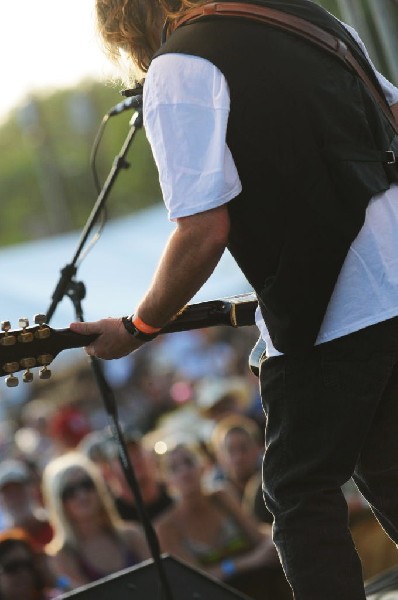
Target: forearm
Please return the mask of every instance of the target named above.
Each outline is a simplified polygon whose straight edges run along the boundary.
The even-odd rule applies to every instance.
[[[176,229],[170,238],[156,271],[150,287],[136,310],[136,314],[140,316],[143,321],[155,327],[162,327],[172,319],[175,315],[195,294],[202,286],[211,274],[219,261],[225,249],[229,225],[226,209],[222,207],[199,215],[179,220]]]
[[[146,324],[155,327],[162,327],[172,319],[200,288],[214,270],[226,246],[229,232],[229,220],[228,209],[224,206],[179,220],[175,231],[170,238],[155,274],[151,285],[135,312]],[[119,358],[139,348],[143,343],[126,331],[121,318],[110,318],[91,323],[71,323],[70,328],[75,332],[88,335],[97,334],[96,340],[86,348],[86,352],[90,355],[105,359]]]

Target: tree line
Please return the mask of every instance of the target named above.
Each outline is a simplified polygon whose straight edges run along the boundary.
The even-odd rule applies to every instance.
[[[98,196],[90,161],[93,145],[104,116],[112,106],[122,100],[117,88],[92,81],[85,81],[73,89],[60,90],[53,93],[33,94],[12,110],[0,128],[0,184],[2,204],[2,218],[0,222],[0,246],[7,245],[78,229],[83,226]],[[129,166],[121,171],[115,181],[106,203],[109,218],[118,217],[157,202],[161,197],[156,169],[143,129],[138,128],[127,157]],[[129,111],[107,120],[96,155],[96,170],[101,186],[106,179],[130,129],[130,122],[133,112]]]

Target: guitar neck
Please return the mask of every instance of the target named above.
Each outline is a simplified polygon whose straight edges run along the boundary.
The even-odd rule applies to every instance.
[[[84,335],[76,333],[67,328],[63,329],[54,329],[44,324],[17,330],[4,330],[0,335],[0,375],[5,375],[37,366],[47,366],[63,350],[87,346],[95,340],[96,335]],[[211,327],[221,325],[236,327],[249,326],[255,324],[255,311],[257,307],[257,300],[254,292],[237,296],[194,304],[189,304],[183,308],[173,321],[161,330],[161,334]],[[15,381],[7,385],[16,385]]]
[[[196,303],[186,305],[178,314],[175,319],[165,326],[159,333],[164,334],[198,329],[223,325],[234,327],[249,326],[255,324],[255,311],[257,307],[257,300],[254,293],[248,293],[237,296],[227,297],[227,298]],[[62,338],[61,346],[65,349],[69,349],[81,347],[90,344],[98,336],[94,335],[84,335],[72,332],[69,328],[57,330],[57,334]]]
[[[249,293],[217,300],[203,302],[195,304],[189,304],[184,307],[173,321],[172,321],[161,330],[161,334],[176,332],[223,325],[235,327],[248,326],[255,324],[255,311],[257,307],[257,300],[254,293]]]

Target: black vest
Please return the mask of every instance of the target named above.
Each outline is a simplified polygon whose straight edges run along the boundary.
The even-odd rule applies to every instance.
[[[356,74],[321,49],[293,34],[243,18],[207,17],[194,23],[183,25],[172,34],[157,54],[182,53],[203,57],[218,67],[228,82],[231,99],[227,138],[243,187],[242,193],[228,204],[231,222],[229,249],[257,294],[262,313],[275,347],[285,353],[303,352],[313,346],[332,292],[350,245],[363,225],[367,205],[372,196],[389,188],[398,178],[397,166],[369,160],[375,152],[393,148],[398,155],[398,139],[388,121]],[[326,11],[310,0],[256,0],[261,4],[300,16],[339,36],[378,83],[362,52],[345,28]]]

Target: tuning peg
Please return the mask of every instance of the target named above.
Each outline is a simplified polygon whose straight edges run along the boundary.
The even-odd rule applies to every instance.
[[[19,363],[17,362],[7,362],[9,363],[5,363],[2,368],[5,373],[11,374],[19,370]]]
[[[36,366],[36,359],[33,357],[26,357],[28,358],[23,358],[20,362],[21,367],[25,368],[26,370],[23,375],[23,381],[27,383],[29,383],[33,381],[33,374],[29,371],[32,367]]]
[[[42,325],[44,325],[46,322],[46,315],[41,313],[39,313],[34,315],[34,320],[35,324]]]
[[[52,355],[48,354],[42,354],[37,357],[37,361],[39,365],[46,366],[50,364],[53,360],[54,358]]]
[[[39,378],[45,380],[50,378],[51,376],[51,370],[46,367],[48,366],[44,366],[39,372]]]
[[[18,378],[14,376],[14,374],[13,373],[19,369],[19,363],[17,362],[11,362],[4,364],[2,368],[5,373],[8,373],[8,376],[6,378],[6,383],[7,387],[16,387],[18,384]]]
[[[39,325],[39,327],[35,333],[35,336],[40,339],[44,339],[49,337],[50,335],[50,328],[47,326],[45,326],[46,320],[46,315],[44,314],[39,313],[34,316],[34,320],[35,324]]]
[[[18,320],[19,326],[22,330],[18,336],[18,340],[23,343],[25,343],[33,341],[33,336],[32,332],[30,332],[26,331],[26,329],[29,325],[29,319],[25,317],[23,317]]]
[[[0,343],[5,346],[15,345],[16,341],[16,337],[13,335],[9,334],[9,329],[10,331],[11,327],[10,321],[2,321],[1,324],[1,330],[5,333],[3,334],[5,335],[0,338]]]
[[[28,358],[23,358],[20,362],[21,366],[26,369],[26,370],[23,375],[23,380],[25,383],[29,383],[33,381],[33,375],[30,370],[30,369],[36,365],[36,359],[33,357],[26,357]]]
[[[26,369],[30,369],[35,366],[36,366],[36,359],[33,357],[27,357],[20,360],[20,366]]]
[[[31,383],[33,380],[33,374],[28,368],[23,374],[22,378],[24,383]]]
[[[17,377],[12,374],[9,374],[6,378],[5,380],[7,387],[14,387],[18,386],[19,381]]]
[[[53,356],[49,354],[42,354],[37,357],[37,360],[38,364],[43,365],[43,367],[39,372],[39,378],[42,379],[49,379],[51,376],[51,371],[47,367],[52,361],[53,360]]]

